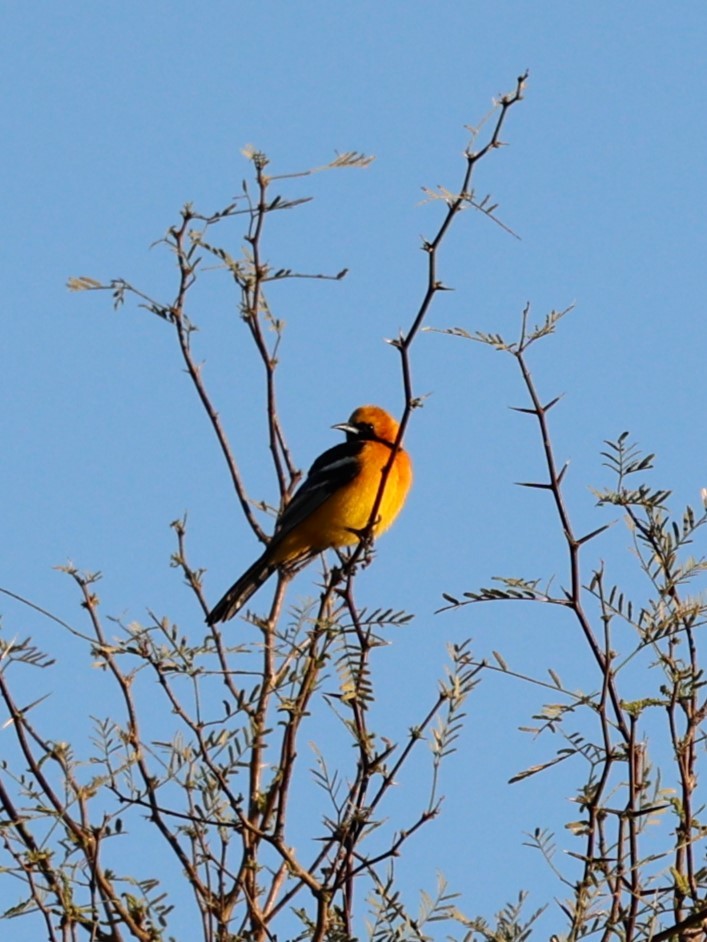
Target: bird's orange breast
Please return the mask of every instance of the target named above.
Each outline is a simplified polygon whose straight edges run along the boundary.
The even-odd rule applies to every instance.
[[[283,535],[275,551],[274,560],[279,564],[295,560],[306,553],[317,553],[327,549],[357,544],[360,533],[367,527],[379,490],[383,471],[390,458],[390,447],[370,440],[361,451],[358,474],[351,481],[334,492],[326,501],[290,532]],[[405,501],[412,482],[412,466],[408,455],[402,448],[397,454],[388,475],[373,531],[376,536],[388,529],[398,515]]]

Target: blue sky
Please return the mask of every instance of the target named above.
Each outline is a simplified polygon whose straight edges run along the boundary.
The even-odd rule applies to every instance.
[[[566,491],[579,532],[607,522],[588,489],[608,482],[599,457],[603,441],[625,430],[659,458],[656,481],[674,490],[676,507],[697,500],[706,480],[704,317],[706,114],[703,89],[707,12],[703,4],[569,4],[565,2],[209,3],[30,3],[5,5],[0,49],[3,204],[2,300],[0,518],[4,535],[0,584],[72,622],[81,619],[73,586],[52,568],[67,561],[102,573],[103,612],[129,620],[164,611],[186,632],[201,630],[198,612],[170,564],[171,521],[188,510],[193,563],[208,568],[206,588],[214,601],[257,550],[232,500],[223,466],[178,360],[169,328],[129,303],[115,314],[106,295],[67,293],[68,276],[124,277],[149,292],[167,297],[175,284],[170,256],[153,244],[190,200],[205,213],[229,203],[250,170],[240,150],[250,143],[269,154],[275,174],[322,165],[340,151],[359,150],[378,158],[368,170],[337,171],[281,185],[286,196],[312,195],[315,202],[271,220],[265,247],[272,263],[310,272],[351,269],[342,282],[293,282],[271,291],[270,302],[287,324],[280,377],[281,408],[297,461],[303,467],[337,439],[329,427],[367,400],[401,411],[398,356],[383,340],[409,324],[423,293],[425,273],[419,238],[434,233],[441,207],[425,202],[421,188],[460,184],[467,131],[526,68],[530,71],[526,100],[511,111],[503,138],[509,145],[478,165],[477,193],[490,192],[519,241],[474,213],[458,218],[440,256],[440,275],[455,290],[439,297],[427,323],[515,334],[527,301],[539,321],[550,308],[577,307],[530,361],[544,397],[565,394],[551,421],[559,458],[572,461]],[[529,674],[553,661],[572,687],[591,682],[579,637],[558,615],[511,607],[435,615],[443,592],[462,593],[500,574],[564,577],[561,537],[544,495],[513,486],[540,473],[539,439],[529,420],[506,407],[526,404],[511,360],[471,343],[428,332],[412,348],[415,393],[429,396],[408,430],[417,479],[407,509],[358,583],[361,601],[414,610],[418,617],[380,658],[384,703],[403,734],[422,691],[432,693],[447,642],[471,636],[480,658],[495,648]],[[509,776],[548,753],[516,732],[543,698],[507,679],[489,678],[469,702],[469,724],[444,779],[445,813],[412,847],[406,877],[413,891],[444,870],[468,912],[488,915],[525,886],[537,907],[559,892],[554,879],[522,844],[522,832],[564,822],[571,777],[506,786]],[[259,371],[246,347],[226,278],[214,275],[193,314],[200,327],[196,348],[253,492],[271,500],[275,494],[258,421]],[[77,704],[70,687],[90,673],[89,660],[43,619],[6,599],[0,605],[7,634],[32,634],[61,659],[52,680],[55,735],[85,734],[86,699],[102,695],[96,678],[85,679],[87,695]],[[631,565],[627,536],[616,526],[586,565],[612,553],[619,571]]]

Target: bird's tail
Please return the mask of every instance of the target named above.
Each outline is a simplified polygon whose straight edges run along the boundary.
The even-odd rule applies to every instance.
[[[271,559],[267,559],[267,554],[263,554],[230,588],[207,616],[206,621],[208,625],[213,625],[233,618],[253,594],[262,586],[278,567]]]

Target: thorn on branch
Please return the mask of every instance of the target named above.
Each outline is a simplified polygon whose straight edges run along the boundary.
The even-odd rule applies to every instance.
[[[609,529],[612,524],[607,524],[602,526],[601,526],[587,534],[583,537],[577,540],[576,544],[578,547],[588,542],[606,530]]]

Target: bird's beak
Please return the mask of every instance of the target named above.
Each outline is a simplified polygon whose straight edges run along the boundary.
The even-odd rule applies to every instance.
[[[358,430],[356,426],[353,425],[348,422],[336,424],[331,427],[331,428],[336,430],[340,430],[348,434],[358,434]]]

